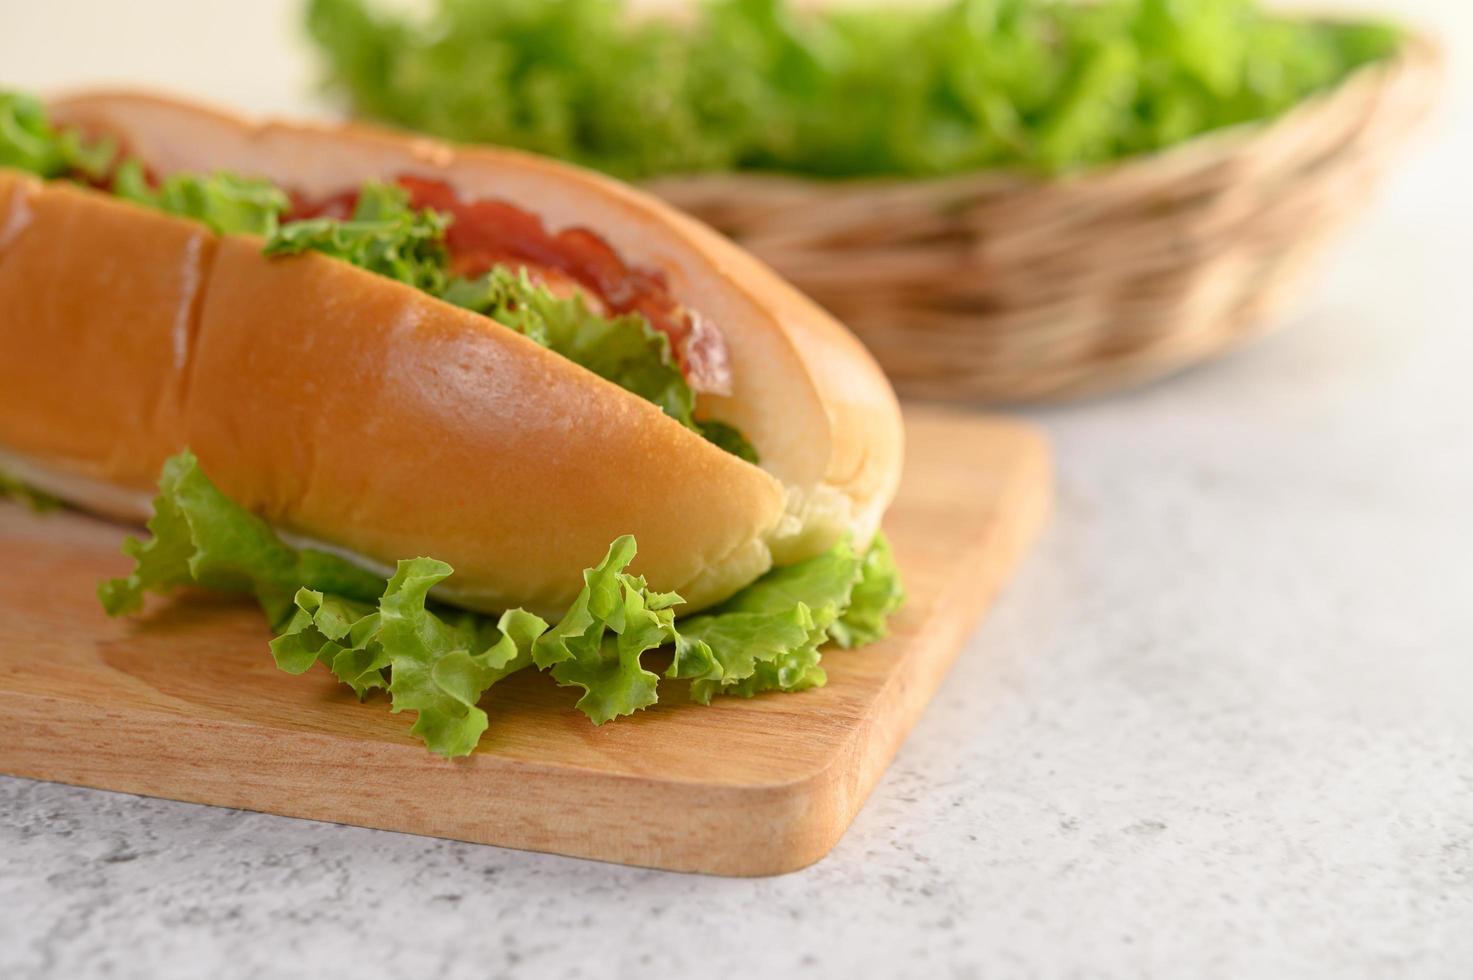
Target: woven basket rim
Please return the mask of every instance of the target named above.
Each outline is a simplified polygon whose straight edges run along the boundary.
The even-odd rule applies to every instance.
[[[1235,154],[1242,145],[1274,132],[1294,127],[1299,120],[1351,97],[1362,87],[1381,85],[1390,77],[1403,72],[1430,71],[1441,74],[1447,62],[1443,45],[1425,32],[1407,29],[1395,55],[1362,65],[1330,87],[1313,93],[1280,115],[1212,129],[1167,147],[1133,154],[1093,168],[1052,176],[1001,168],[932,176],[881,175],[877,176],[819,177],[789,172],[737,170],[659,175],[642,180],[639,185],[655,190],[715,184],[745,183],[753,186],[802,188],[808,193],[851,194],[922,189],[964,197],[980,191],[1040,189],[1087,189],[1092,192],[1117,180],[1134,180],[1142,169],[1190,172],[1212,165]]]
[[[1446,58],[1438,42],[1409,29],[1394,54],[1366,65],[1276,116],[1210,131],[1169,147],[1056,177],[996,170],[923,178],[895,176],[828,179],[781,173],[734,172],[671,176],[644,182],[647,190],[734,238],[847,323],[882,363],[904,395],[991,402],[1050,401],[1118,387],[1170,373],[1233,348],[1269,330],[1317,262],[1331,234],[1355,213],[1397,149],[1424,120],[1446,80]]]

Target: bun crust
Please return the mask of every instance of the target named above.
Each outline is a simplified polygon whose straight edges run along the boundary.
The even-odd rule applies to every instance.
[[[548,227],[588,226],[631,263],[664,271],[675,297],[719,325],[731,351],[734,395],[703,398],[697,410],[745,431],[763,457],[761,470],[713,447],[648,403],[505,328],[407,287],[317,254],[267,260],[255,238],[213,236],[203,227],[97,193],[0,172],[0,348],[20,354],[0,360],[0,452],[74,500],[82,484],[141,491],[150,486],[164,457],[188,444],[222,489],[285,531],[378,563],[429,553],[457,567],[445,596],[472,607],[560,611],[581,584],[579,574],[621,532],[638,536],[636,567],[656,588],[680,590],[694,608],[720,600],[771,566],[817,553],[846,532],[867,540],[895,491],[901,454],[900,419],[891,388],[861,345],[836,322],[724,238],[643,195],[591,173],[520,153],[446,146],[366,128],[255,124],[152,96],[107,93],[55,102],[55,118],[112,135],[156,172],[226,169],[268,178],[312,196],[408,173],[446,180],[465,198],[501,198],[539,214]],[[117,512],[123,495],[100,492],[78,502]]]

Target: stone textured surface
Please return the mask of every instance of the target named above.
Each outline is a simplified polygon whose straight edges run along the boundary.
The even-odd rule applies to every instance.
[[[1034,412],[1057,440],[1061,503],[1051,531],[968,650],[847,837],[827,860],[794,876],[752,881],[679,876],[0,778],[0,977],[419,976],[1184,976],[1473,976],[1473,373],[1471,84],[1460,75],[1439,132],[1342,248],[1293,329],[1217,365],[1123,397]],[[0,38],[0,60],[25,84],[49,82],[60,69]],[[1415,5],[1447,26],[1460,50],[1472,38],[1470,10],[1454,0]],[[261,102],[287,88],[267,77]]]

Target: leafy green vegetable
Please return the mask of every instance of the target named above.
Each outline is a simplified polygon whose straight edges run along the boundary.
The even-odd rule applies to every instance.
[[[11,498],[26,506],[34,512],[41,513],[52,511],[60,508],[63,504],[58,498],[30,486],[7,472],[0,470],[0,499]]]
[[[150,186],[140,162],[130,158],[120,163],[113,177],[113,192],[122,198],[172,214],[201,221],[218,234],[251,234],[269,236],[276,232],[280,217],[290,209],[290,201],[286,194],[267,180],[245,178],[226,172],[203,175],[180,173],[165,178],[157,189]]]
[[[531,281],[523,269],[515,272],[501,266],[474,280],[456,279],[442,294],[445,300],[486,315],[662,408],[666,413],[688,427],[698,428],[693,417],[695,394],[683,376],[671,352],[668,336],[654,329],[640,313],[607,318],[591,309],[580,292],[563,299]]]
[[[378,577],[332,555],[311,549],[296,549],[284,544],[264,521],[251,514],[218,490],[204,475],[195,456],[187,451],[166,460],[148,529],[153,536],[145,542],[129,537],[122,551],[136,562],[130,575],[106,581],[99,586],[99,598],[110,616],[137,612],[146,592],[164,593],[189,584],[216,590],[251,594],[259,601],[274,626],[284,620],[291,609],[293,593],[304,586],[363,601],[377,598],[383,586]]]
[[[716,446],[750,463],[756,464],[760,462],[756,449],[736,427],[716,420],[703,420],[696,423],[700,434]]]
[[[382,658],[382,648],[373,644],[379,621],[375,607],[369,603],[358,602],[303,587],[294,596],[295,609],[280,633],[269,645],[278,668],[292,674],[301,674],[317,663],[322,663],[361,699],[373,690],[387,687],[387,661]]]
[[[88,140],[78,130],[53,127],[41,102],[26,94],[0,90],[0,165],[25,170],[44,178],[75,177],[103,183],[111,177],[113,193],[130,201],[202,222],[220,234],[248,233],[268,235],[276,230],[278,219],[291,207],[288,197],[268,181],[248,179],[224,172],[209,175],[179,174],[166,178],[157,189],[150,186],[141,164],[135,158],[116,162],[116,146],[110,139]]]
[[[310,250],[320,252],[437,295],[446,290],[449,259],[443,240],[450,218],[432,210],[417,210],[410,206],[408,192],[397,185],[369,182],[362,185],[351,221],[323,217],[289,222],[272,234],[265,248],[266,255],[290,255]]]
[[[692,698],[707,704],[714,693],[726,693],[749,697],[766,690],[799,690],[824,684],[826,676],[819,662],[818,647],[827,639],[828,631],[849,603],[850,597],[860,579],[863,562],[846,543],[827,552],[797,564],[774,569],[711,613],[681,623],[681,634],[688,644],[706,646],[679,651],[671,676],[685,676],[685,671],[695,671],[691,689]],[[707,650],[717,670],[714,674],[703,658]]]
[[[466,755],[473,751],[489,721],[477,702],[496,681],[532,664],[532,642],[548,628],[545,620],[522,610],[507,611],[493,627],[489,619],[466,613],[437,614],[426,605],[428,590],[451,574],[451,567],[431,558],[401,561],[376,608],[303,588],[296,594],[297,613],[270,646],[279,667],[291,673],[301,673],[320,661],[362,698],[372,689],[387,688],[393,712],[414,711],[418,716],[411,730],[432,751],[445,756]]]
[[[847,607],[829,629],[830,637],[847,650],[873,642],[887,636],[887,619],[904,604],[905,595],[888,541],[883,534],[878,534],[864,556],[859,579],[849,597]]]
[[[668,676],[691,679],[691,698],[707,704],[715,693],[748,697],[767,690],[795,691],[824,684],[827,676],[820,665],[819,647],[831,637],[847,649],[884,637],[886,619],[904,600],[888,542],[880,534],[862,557],[845,542],[809,560],[772,570],[712,612],[680,622],[680,642]]]
[[[636,540],[627,534],[614,541],[604,561],[584,573],[585,586],[560,622],[535,642],[532,658],[539,668],[549,669],[559,685],[583,687],[585,693],[576,704],[596,725],[643,708],[656,702],[658,675],[642,668],[641,655],[675,639],[673,606],[684,602],[676,593],[651,593],[644,579],[624,572],[636,553]]]
[[[654,329],[642,314],[632,313],[608,318],[592,310],[580,292],[562,299],[529,279],[525,271],[499,266],[477,279],[451,279],[442,296],[446,301],[482,313],[660,407],[667,414],[730,453],[754,464],[759,461],[755,449],[735,427],[716,421],[697,421],[694,417],[696,395],[678,367],[666,335]]]
[[[59,130],[50,124],[44,107],[39,100],[21,93],[0,91],[0,166],[20,169],[44,178],[51,178],[76,174],[95,179],[105,175],[116,153],[116,146],[109,140],[87,141],[77,130]]]
[[[442,0],[427,19],[391,13],[377,0],[310,0],[306,22],[322,53],[329,81],[360,113],[459,140],[506,144],[555,155],[627,177],[737,169],[779,170],[823,176],[943,174],[998,167],[1058,173],[1164,147],[1211,129],[1274,116],[1398,47],[1400,32],[1381,24],[1292,19],[1262,10],[1255,0],[952,0],[939,6],[833,7],[800,11],[784,0],[707,0],[692,24],[628,15],[622,0]]]
[[[772,688],[794,690],[821,685],[827,680],[816,650],[826,634],[806,604],[799,604],[768,614],[733,611],[714,616],[701,616],[681,624],[677,653],[667,676],[691,680],[691,699],[707,705],[715,694],[730,694],[750,697]]]
[[[584,588],[555,625],[517,608],[496,619],[432,605],[429,591],[453,574],[449,565],[426,557],[402,561],[388,584],[335,556],[287,545],[261,520],[222,494],[202,473],[194,456],[186,451],[165,463],[147,543],[128,539],[123,551],[136,561],[132,575],[102,583],[98,595],[111,616],[138,611],[144,594],[190,585],[254,595],[280,633],[269,646],[279,668],[298,675],[321,663],[362,699],[375,690],[387,690],[393,712],[415,711],[413,731],[435,753],[456,757],[473,751],[490,722],[478,702],[495,682],[529,666],[548,671],[559,684],[584,690],[576,705],[597,725],[656,703],[660,677],[641,664],[644,653],[673,643],[676,652],[666,677],[690,679],[692,698],[707,704],[715,693],[751,696],[766,690],[796,691],[825,683],[819,648],[830,636],[847,645],[882,637],[885,617],[899,603],[900,589],[888,548],[881,537],[864,557],[845,544],[799,564],[771,571],[712,613],[675,623],[678,594],[652,592],[643,578],[627,573],[637,547],[631,536],[616,538],[602,561],[584,572]]]

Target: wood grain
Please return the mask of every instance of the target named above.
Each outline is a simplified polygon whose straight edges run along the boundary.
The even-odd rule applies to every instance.
[[[37,779],[662,868],[736,875],[774,874],[818,860],[838,841],[940,682],[966,635],[1026,549],[1045,518],[1050,496],[1049,460],[1043,437],[1025,426],[997,419],[924,409],[907,409],[908,457],[900,495],[885,521],[911,596],[886,640],[856,651],[833,650],[824,658],[831,682],[818,691],[692,706],[677,685],[662,685],[661,705],[597,729],[572,707],[577,696],[541,675],[522,673],[496,686],[484,703],[493,721],[478,753],[452,762],[431,756],[408,734],[410,715],[392,716],[382,698],[360,705],[322,669],[297,678],[276,670],[265,646],[270,634],[255,608],[227,598],[193,594],[156,603],[138,620],[109,621],[95,603],[95,583],[127,568],[117,549],[125,530],[76,514],[34,515],[10,503],[0,509],[0,771]]]

